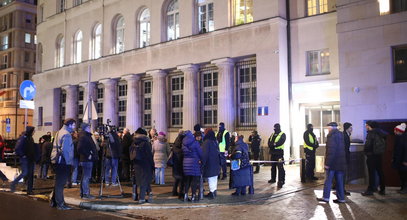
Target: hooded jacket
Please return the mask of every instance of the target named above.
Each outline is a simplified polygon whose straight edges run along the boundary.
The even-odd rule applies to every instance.
[[[218,176],[220,172],[220,166],[219,149],[218,145],[216,141],[215,134],[213,131],[210,131],[205,135],[202,147],[203,155],[202,153],[202,157],[203,177],[209,177]]]
[[[325,161],[325,165],[329,167],[330,170],[341,171],[345,171],[346,169],[346,157],[344,141],[343,133],[336,129],[334,129],[327,135],[326,152]]]
[[[182,142],[182,148],[184,156],[183,163],[183,167],[184,175],[189,176],[200,176],[201,174],[201,168],[200,161],[202,158],[202,151],[199,144],[195,139],[194,135],[189,131],[188,131]]]

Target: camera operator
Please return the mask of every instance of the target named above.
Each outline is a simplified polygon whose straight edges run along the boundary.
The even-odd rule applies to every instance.
[[[118,186],[117,180],[118,166],[118,162],[120,157],[121,147],[120,139],[116,132],[115,128],[108,125],[109,132],[105,135],[102,143],[103,147],[105,160],[104,159],[105,169],[105,185],[107,186],[111,184],[113,185],[111,186]]]

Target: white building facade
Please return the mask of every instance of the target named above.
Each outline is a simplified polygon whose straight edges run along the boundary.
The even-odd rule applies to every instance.
[[[323,144],[325,134],[324,125],[331,121],[342,121],[344,114],[348,120],[359,121],[342,110],[342,88],[346,88],[354,79],[342,80],[340,44],[349,41],[342,42],[337,27],[347,26],[338,23],[341,11],[336,8],[336,2],[327,0],[312,1],[298,0],[285,1],[253,0],[144,0],[136,1],[114,0],[93,0],[83,1],[59,0],[51,1],[39,0],[38,5],[38,64],[34,80],[38,88],[34,120],[39,132],[56,131],[60,128],[62,119],[69,117],[82,119],[89,92],[96,105],[99,120],[93,122],[94,128],[109,119],[118,127],[127,127],[133,132],[139,127],[152,128],[169,133],[170,141],[175,139],[179,129],[192,129],[197,122],[204,127],[216,128],[219,122],[224,122],[227,130],[242,133],[247,138],[252,130],[258,130],[265,146],[275,123],[280,123],[283,131],[287,134],[286,157],[297,157],[306,123],[313,123]],[[91,85],[88,85],[88,72],[91,68]],[[397,116],[407,118],[407,112]],[[406,12],[401,12],[400,17],[406,17]],[[406,83],[401,83],[401,88],[405,89]]]

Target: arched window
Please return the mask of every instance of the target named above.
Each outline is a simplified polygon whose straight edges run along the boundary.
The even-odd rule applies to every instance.
[[[174,40],[178,38],[179,38],[179,11],[178,0],[172,0],[169,4],[167,8],[167,40]]]
[[[73,50],[74,50],[73,57],[73,63],[80,63],[82,60],[82,44],[83,36],[82,31],[79,30],[75,35],[74,37],[74,41]]]
[[[115,53],[120,53],[124,51],[124,33],[125,27],[124,18],[121,16],[117,18],[115,28]]]
[[[56,42],[56,67],[63,67],[64,65],[64,55],[65,41],[63,36],[61,35],[59,35]]]
[[[150,37],[150,12],[148,8],[147,8],[143,10],[142,11],[139,18],[140,43],[139,46],[141,47],[145,47],[149,45]]]
[[[98,25],[95,25],[92,36],[92,44],[91,59],[97,59],[101,57],[102,53],[101,47],[102,41],[102,25],[100,24],[96,24]]]

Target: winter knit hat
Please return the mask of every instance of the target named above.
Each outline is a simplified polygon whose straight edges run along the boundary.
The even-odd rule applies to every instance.
[[[404,133],[406,129],[406,124],[405,123],[401,123],[401,124],[395,127],[394,130],[399,132]]]
[[[166,136],[166,133],[161,131],[161,133],[160,131],[158,135],[161,136]]]
[[[147,135],[147,133],[143,128],[139,127],[136,131],[136,132],[134,133],[139,134]]]
[[[81,125],[81,129],[84,130],[88,127],[90,126],[90,125],[86,123],[82,123]]]

